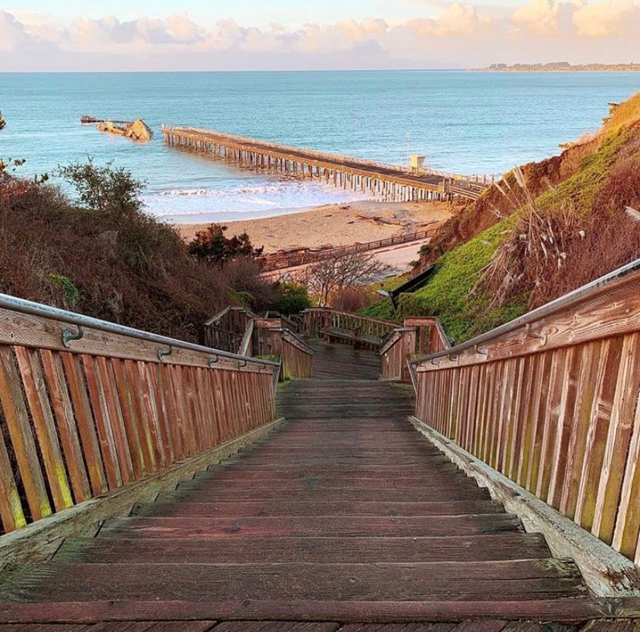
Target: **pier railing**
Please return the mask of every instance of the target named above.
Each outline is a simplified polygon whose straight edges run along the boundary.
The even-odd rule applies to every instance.
[[[211,347],[221,349],[231,353],[237,353],[241,355],[247,355],[242,352],[242,347],[245,342],[245,334],[249,325],[254,318],[258,318],[258,316],[246,308],[240,307],[230,306],[216,314],[204,324],[204,330],[205,344]]]
[[[259,146],[277,151],[282,151],[292,154],[302,153],[306,156],[329,162],[346,163],[357,163],[363,166],[384,170],[395,171],[404,175],[414,175],[437,176],[449,179],[459,178],[459,175],[447,172],[429,169],[414,170],[395,164],[363,159],[355,157],[279,143],[258,139],[252,139],[231,134],[215,131],[192,127],[185,127],[163,124],[162,128],[163,132],[178,132],[205,135],[218,138],[234,144]],[[470,179],[476,179],[472,175]],[[479,176],[483,179],[487,176]]]
[[[58,512],[146,478],[270,423],[275,417],[274,381],[280,364],[235,355],[6,296],[0,295],[0,516],[5,533]]]
[[[313,362],[314,350],[298,335],[286,326],[282,326],[283,322],[278,319],[255,320],[254,347],[254,354],[260,356],[273,356],[279,358],[282,366],[280,376],[282,380],[293,378],[313,378]]]
[[[492,184],[488,176],[478,177],[461,176],[425,168],[407,167],[255,139],[199,128],[163,125],[162,129],[167,145],[212,156],[257,170],[279,171],[287,175],[323,179],[328,183],[332,181],[334,186],[369,192],[376,198],[400,201],[419,201],[449,199],[453,194],[450,187],[456,186],[456,194],[475,199],[480,191]]]
[[[412,365],[417,373],[417,418],[515,482],[632,560],[640,562],[640,381],[640,260],[498,329],[449,350],[418,359]]]

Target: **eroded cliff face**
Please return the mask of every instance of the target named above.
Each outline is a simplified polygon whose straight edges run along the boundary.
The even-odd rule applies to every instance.
[[[514,213],[525,201],[527,194],[525,190],[517,184],[514,175],[510,172],[498,186],[493,186],[476,202],[465,205],[460,211],[444,224],[432,241],[430,251],[420,259],[420,268],[434,262],[443,254],[458,245],[472,239],[500,221]],[[529,195],[536,198],[558,185],[578,172],[585,158],[596,153],[603,141],[603,136],[599,135],[594,138],[578,142],[565,149],[560,155],[535,163],[529,163],[520,167]]]

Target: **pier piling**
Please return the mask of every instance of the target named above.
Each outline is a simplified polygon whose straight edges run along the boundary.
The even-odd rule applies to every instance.
[[[456,195],[473,200],[477,199],[489,184],[486,178],[465,177],[424,169],[408,169],[400,166],[279,144],[212,131],[163,125],[162,129],[167,146],[206,155],[244,168],[281,174],[291,177],[322,181],[344,190],[357,191],[383,201],[414,202],[450,199]]]

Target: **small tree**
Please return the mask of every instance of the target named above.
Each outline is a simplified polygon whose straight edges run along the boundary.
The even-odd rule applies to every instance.
[[[229,238],[224,234],[228,227],[217,224],[211,224],[205,230],[197,232],[195,237],[188,247],[189,253],[196,258],[210,264],[220,266],[224,265],[227,261],[240,258],[247,258],[254,259],[262,255],[264,248],[255,248],[252,244],[250,238],[246,232]]]
[[[373,282],[377,276],[384,272],[388,267],[372,254],[362,253],[348,253],[340,255],[331,255],[321,260],[309,268],[306,279],[309,290],[319,298],[321,305],[328,305],[333,294],[342,290]]]
[[[85,163],[75,163],[58,169],[58,173],[76,188],[80,204],[88,209],[123,217],[136,215],[142,208],[140,194],[144,187],[144,183],[133,177],[131,173],[123,168],[115,168],[112,161],[102,167],[96,166],[91,158]]]

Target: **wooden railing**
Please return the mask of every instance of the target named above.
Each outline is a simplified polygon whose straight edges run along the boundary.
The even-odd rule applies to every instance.
[[[246,308],[230,306],[215,315],[204,324],[205,345],[232,353],[240,353],[246,331],[249,323],[258,316]]]
[[[402,234],[370,242],[354,244],[347,246],[317,250],[303,249],[290,252],[272,253],[263,256],[258,260],[262,268],[266,272],[314,263],[330,257],[338,257],[353,253],[366,252],[400,244],[426,239],[436,234],[436,228]]]
[[[381,361],[381,375],[382,379],[409,383],[413,381],[415,376],[408,361],[419,355],[434,354],[451,347],[449,341],[438,319],[431,317],[423,318],[416,317],[405,319],[403,327],[397,328],[380,349]]]
[[[417,418],[556,509],[632,560],[640,562],[640,408],[640,260],[614,273],[506,325],[455,348],[414,362],[417,373]]]
[[[244,358],[6,296],[0,295],[0,516],[5,533],[12,531],[72,506],[151,475],[274,421],[274,385],[279,364]]]
[[[391,335],[399,325],[391,321],[366,317],[351,313],[329,308],[311,308],[303,311],[303,333],[306,338],[317,338],[325,335],[328,330],[339,330],[345,332],[355,332],[359,335],[350,340],[345,337],[345,342],[379,350],[387,337]],[[358,341],[358,336],[362,336]]]
[[[314,352],[297,333],[298,325],[288,318],[279,314],[263,318],[246,309],[238,307],[228,307],[205,323],[206,340],[217,341],[224,345],[226,341],[231,341],[233,351],[243,356],[252,357],[273,356],[279,358],[282,368],[279,375],[281,381],[291,377],[300,378],[311,378],[313,373],[312,359]]]
[[[261,356],[274,356],[280,358],[282,366],[280,376],[282,380],[290,378],[311,378],[313,374],[313,360],[314,350],[308,345],[296,334],[287,328],[271,324],[267,321],[257,321],[254,336],[254,346],[255,354]]]

